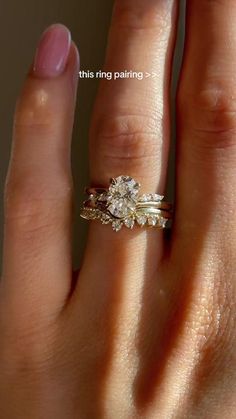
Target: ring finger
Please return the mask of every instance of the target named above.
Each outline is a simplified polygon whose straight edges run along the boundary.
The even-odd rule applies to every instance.
[[[122,0],[115,3],[105,65],[105,71],[118,72],[129,70],[145,74],[143,80],[131,78],[106,81],[102,81],[95,105],[90,134],[90,168],[91,180],[94,185],[102,185],[106,186],[111,178],[121,175],[129,175],[141,183],[142,192],[154,192],[163,193],[165,187],[169,142],[169,89],[175,27],[173,20],[176,16],[176,2],[162,0],[136,1],[132,0],[126,1]],[[129,254],[132,253],[132,246],[135,246],[135,255],[140,247],[142,254],[146,237],[153,238],[153,244],[159,248],[162,240],[162,235],[154,231],[144,232],[136,237],[135,245],[129,239],[136,233],[122,230],[119,234],[114,234],[109,226],[103,226],[99,223],[92,223],[89,236],[87,251],[88,261],[92,266],[104,265],[104,269],[108,269],[107,256],[120,249],[120,243],[123,249],[124,240],[129,242]],[[146,72],[155,76],[145,78]],[[106,243],[103,248],[100,243]]]
[[[175,0],[128,0],[120,0],[115,3],[104,71],[120,72],[130,70],[145,73],[157,73],[156,77],[145,78],[141,81],[136,79],[103,80],[101,83],[94,111],[90,135],[90,171],[92,185],[107,185],[110,178],[128,174],[141,183],[143,192],[154,192],[163,193],[165,187],[169,142],[169,89],[173,48],[177,10]],[[117,387],[114,393],[122,395],[132,383],[134,371],[135,351],[132,345],[135,340],[141,308],[142,293],[144,282],[155,296],[156,269],[162,253],[162,233],[154,229],[139,229],[131,231],[125,228],[115,234],[110,225],[103,225],[98,222],[92,222],[90,227],[87,248],[76,291],[74,304],[69,307],[75,307],[78,335],[72,338],[79,341],[79,346],[93,347],[93,359],[86,359],[80,377],[81,383],[93,382],[95,387],[101,388],[101,380],[100,371],[102,367],[102,376],[107,365],[112,344],[115,361],[109,376],[116,376]],[[94,359],[99,359],[98,376],[94,375]],[[114,386],[107,380],[108,394]],[[126,354],[132,346],[132,361]],[[126,398],[125,393],[120,404],[124,410],[123,402]],[[83,401],[86,396],[86,390],[83,384],[84,394]],[[116,400],[118,410],[119,400]],[[120,416],[125,416],[123,411]]]

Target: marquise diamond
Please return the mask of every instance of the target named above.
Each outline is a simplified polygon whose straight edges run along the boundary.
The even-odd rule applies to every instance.
[[[146,224],[147,220],[147,216],[143,215],[138,215],[136,219],[139,226],[140,225],[142,227]]]
[[[133,218],[128,218],[124,220],[124,224],[127,228],[132,229],[133,229],[135,222]]]
[[[163,228],[165,228],[168,221],[168,219],[162,218],[159,220],[159,226]]]
[[[155,226],[157,222],[157,218],[153,216],[149,216],[148,219],[148,225],[151,226]]]

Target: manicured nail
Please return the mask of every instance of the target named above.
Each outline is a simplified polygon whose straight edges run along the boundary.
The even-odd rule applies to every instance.
[[[34,73],[37,77],[49,78],[58,76],[58,75],[62,74],[65,69],[67,62],[69,54],[71,42],[71,36],[70,32],[64,25],[60,24],[54,24],[47,29],[42,35],[37,48],[35,56],[33,69]]]

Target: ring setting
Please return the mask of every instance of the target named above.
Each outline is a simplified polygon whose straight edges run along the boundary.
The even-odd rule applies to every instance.
[[[164,196],[154,193],[144,194],[140,194],[141,184],[129,176],[120,175],[119,177],[111,179],[110,186],[106,188],[88,187],[85,192],[89,196],[84,202],[80,213],[81,217],[87,220],[100,220],[102,224],[111,224],[114,231],[118,232],[124,227],[131,229],[136,225],[140,227],[155,227],[161,229],[166,228],[168,222],[172,217],[172,205],[164,201]]]

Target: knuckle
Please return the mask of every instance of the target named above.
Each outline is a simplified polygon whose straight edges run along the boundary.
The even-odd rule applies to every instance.
[[[103,117],[97,121],[92,132],[92,137],[97,144],[100,159],[108,166],[120,168],[128,163],[134,167],[142,165],[147,166],[154,162],[161,147],[161,141],[156,139],[162,137],[158,135],[158,131],[161,135],[161,128],[162,122],[161,117],[154,117],[135,115],[117,115],[115,116]]]
[[[236,132],[236,101],[229,89],[214,83],[214,85],[206,86],[198,92],[193,94],[187,94],[184,90],[180,90],[178,98],[178,103],[180,112],[184,118],[185,125],[197,140],[203,140],[197,143],[202,147],[216,150],[219,149],[221,150],[231,148],[236,146],[235,136]]]
[[[37,185],[33,178],[32,180],[26,176],[19,176],[16,180],[16,175],[5,183],[5,223],[7,226],[11,225],[13,229],[21,230],[21,232],[34,233],[41,230],[46,230],[60,221],[66,206],[71,203],[72,195],[72,191],[68,183],[57,185],[55,184],[53,188],[48,185]]]
[[[29,85],[26,84],[25,88],[18,100],[16,105],[14,121],[14,126],[15,130],[22,131],[29,131],[30,134],[33,131],[46,132],[50,130],[53,125],[53,122],[55,118],[55,108],[53,112],[53,105],[51,96],[48,91],[42,88],[33,88]]]
[[[49,324],[48,323],[47,328],[39,324],[39,321],[33,320],[28,318],[26,326],[24,318],[22,323],[18,320],[9,322],[1,332],[2,337],[0,353],[2,367],[1,370],[8,373],[12,371],[16,375],[21,375],[29,376],[33,373],[42,373],[48,371],[49,366],[53,363],[53,352],[54,344],[57,339],[57,331],[55,325]],[[18,317],[22,320],[22,316]]]
[[[1,336],[0,357],[0,361],[6,372],[10,370],[29,373],[34,370],[40,372],[47,368],[53,361],[53,354],[54,346],[57,341],[60,334],[60,326],[55,315],[44,310],[38,310],[38,302],[31,304],[30,308],[26,310],[22,310],[22,305],[15,302],[15,300],[2,301],[0,309],[0,332]],[[31,291],[28,295],[24,290],[26,298],[30,297],[32,301]]]
[[[143,2],[137,2],[133,0],[129,1],[121,0],[116,3],[114,11],[114,21],[116,25],[120,28],[130,29],[145,30],[154,28],[156,29],[161,27],[162,21],[164,26],[167,20],[166,14],[167,16],[166,8],[169,2],[163,1],[162,4],[158,4],[159,7],[151,7],[149,8],[145,7]]]

